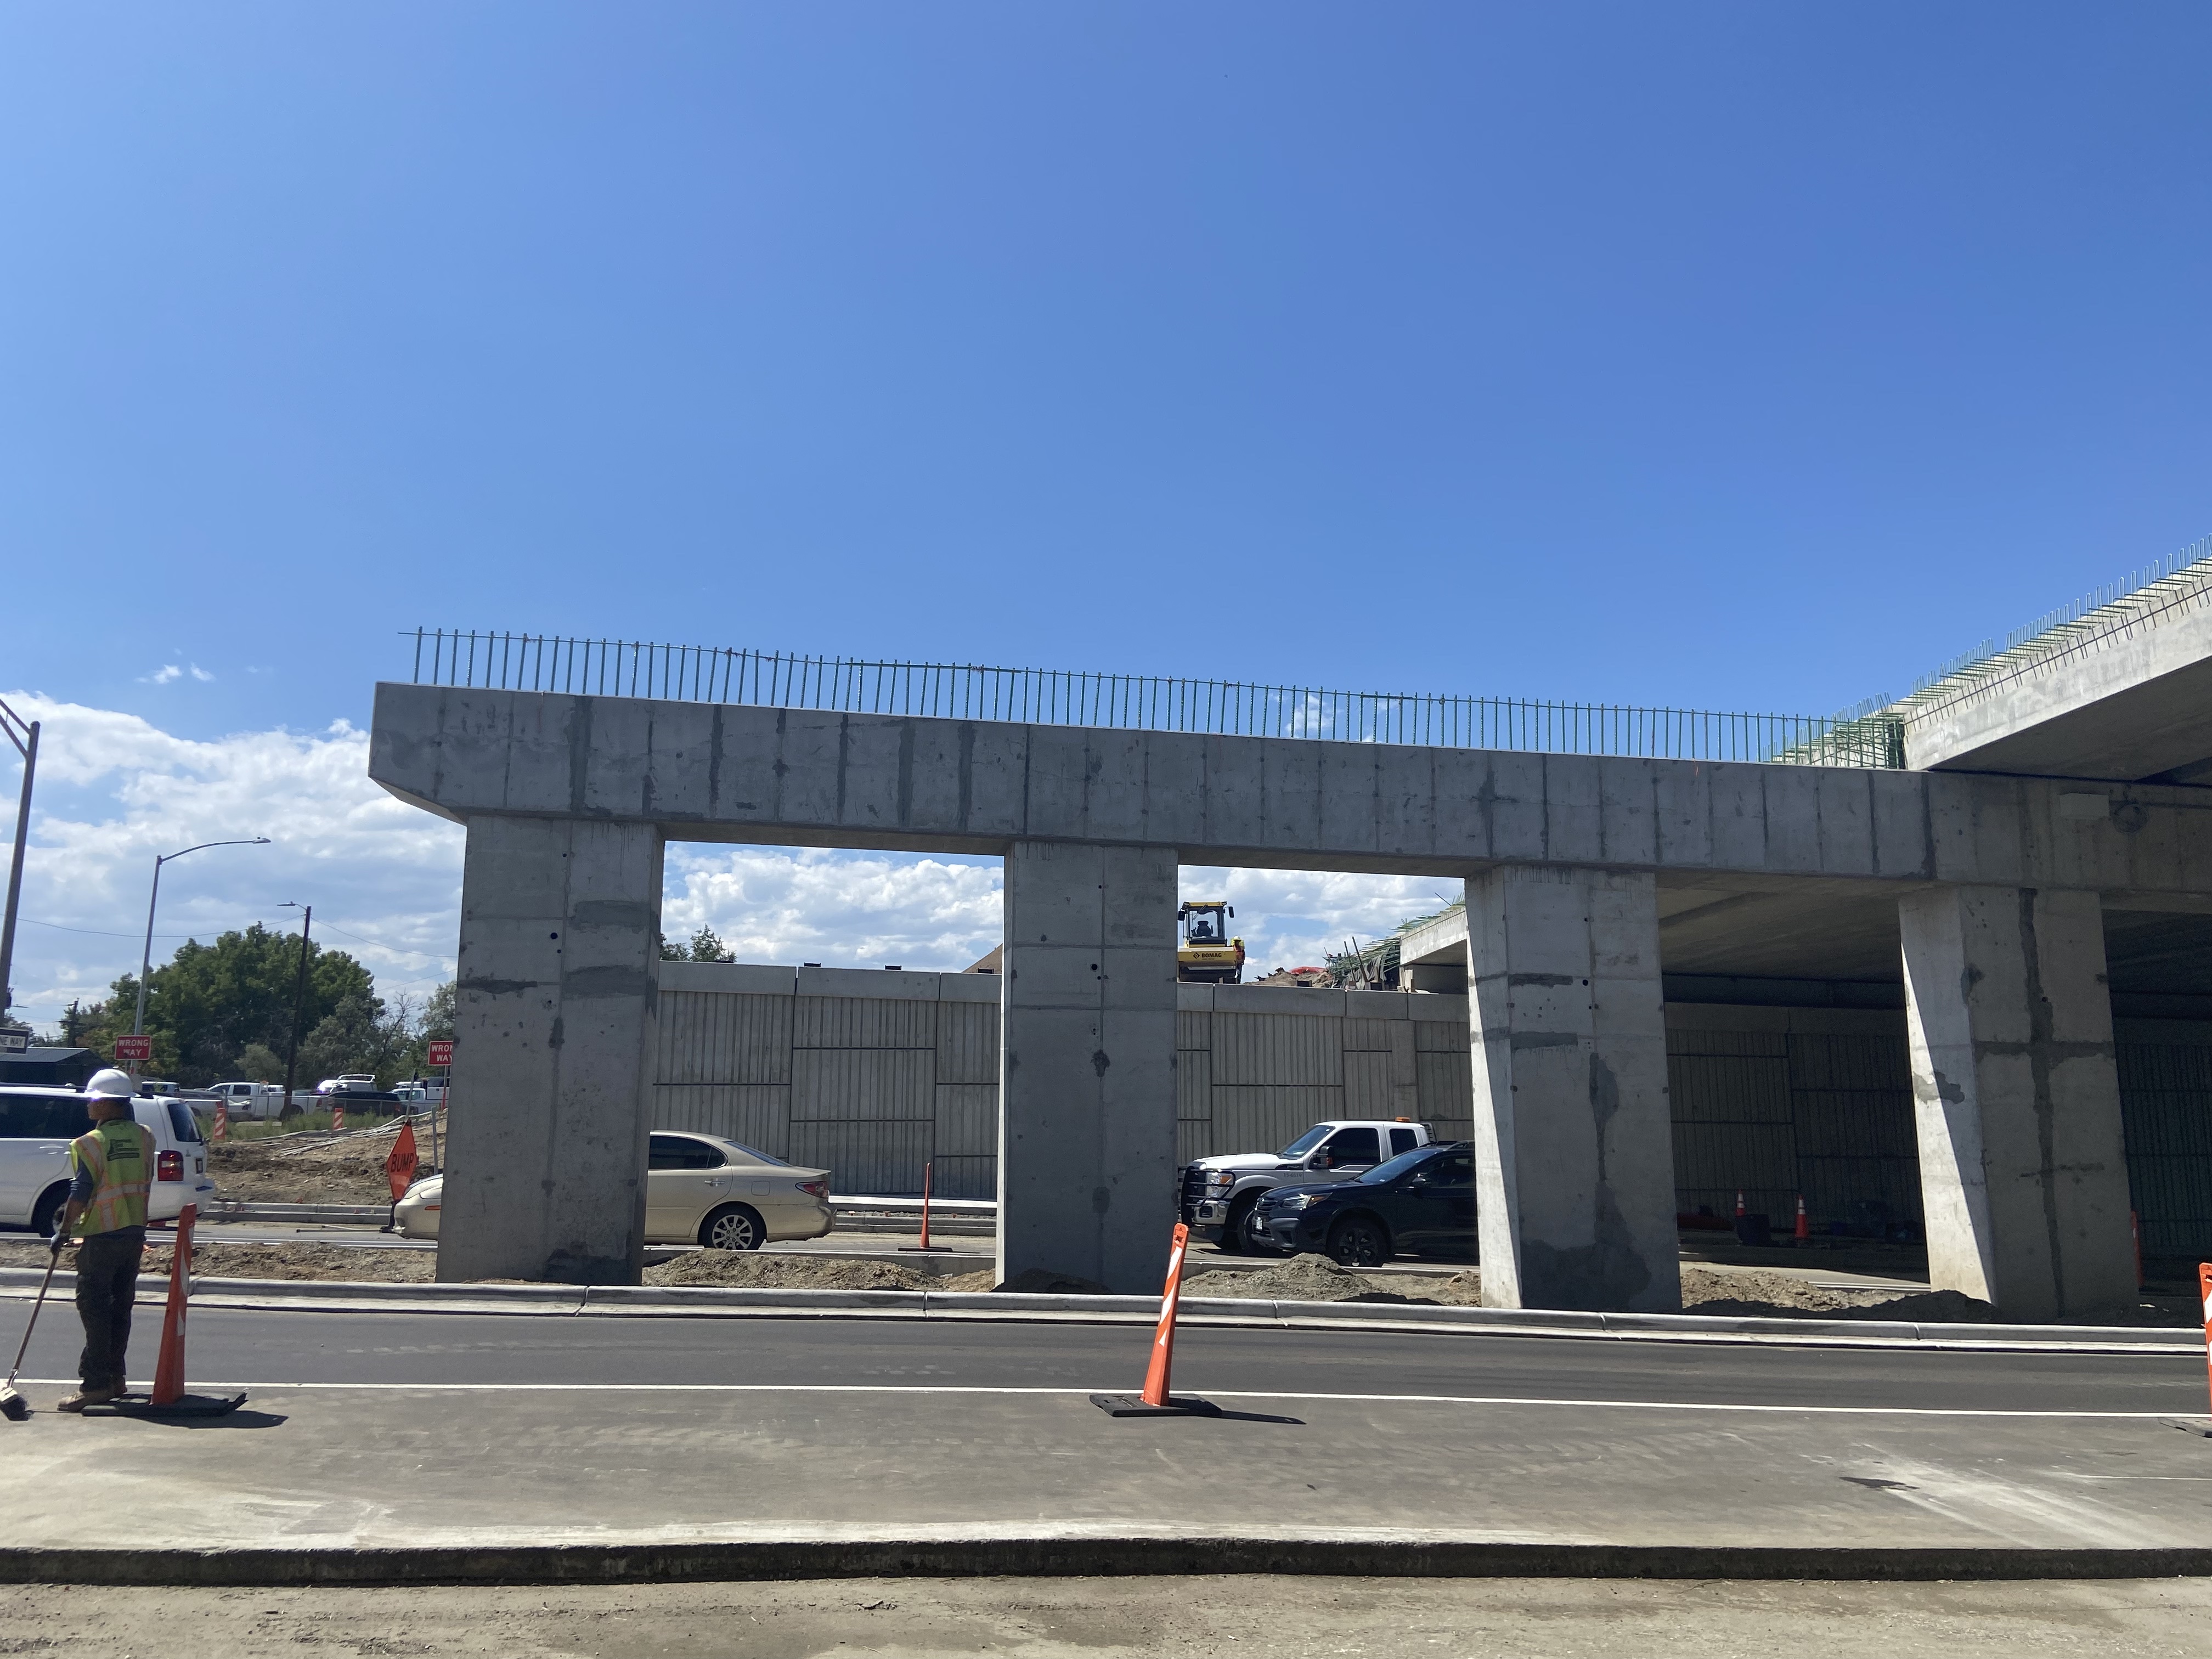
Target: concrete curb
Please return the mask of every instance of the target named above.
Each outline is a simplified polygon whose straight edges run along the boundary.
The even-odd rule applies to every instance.
[[[1054,1537],[1014,1534],[936,1539],[313,1548],[0,1548],[0,1583],[247,1586],[430,1583],[574,1584],[863,1577],[1302,1574],[1411,1577],[1553,1577],[1865,1581],[2115,1579],[2212,1576],[2212,1549],[1979,1547],[1909,1548],[1536,1543],[1410,1537],[1285,1538],[1210,1535]]]
[[[195,1277],[193,1305],[209,1309],[508,1314],[601,1317],[799,1317],[1152,1325],[1159,1313],[1156,1297],[979,1292],[228,1279]],[[1182,1322],[1234,1328],[1530,1336],[1714,1344],[1915,1348],[1994,1352],[2057,1352],[2202,1358],[2204,1337],[2188,1328],[2005,1326],[1774,1319],[1688,1315],[1626,1314],[1184,1297]],[[42,1276],[37,1268],[0,1268],[0,1295],[28,1295]],[[73,1285],[73,1274],[57,1273],[58,1291]]]

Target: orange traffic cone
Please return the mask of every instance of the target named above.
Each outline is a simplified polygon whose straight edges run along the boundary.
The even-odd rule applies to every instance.
[[[177,1221],[170,1284],[151,1399],[143,1402],[129,1397],[92,1410],[159,1416],[216,1416],[235,1409],[246,1397],[244,1393],[224,1396],[191,1395],[185,1391],[185,1354],[192,1234],[197,1214],[197,1206],[185,1205]]]
[[[1740,1221],[1745,1218],[1747,1212],[1745,1191],[1739,1189],[1736,1195],[1735,1208],[1735,1218]]]
[[[1811,1241],[1808,1216],[1805,1199],[1802,1193],[1797,1195],[1794,1238],[1795,1245],[1799,1248],[1808,1248]]]
[[[1200,1398],[1170,1395],[1170,1382],[1174,1334],[1179,1304],[1180,1284],[1188,1236],[1188,1226],[1179,1222],[1175,1225],[1164,1290],[1145,1386],[1140,1395],[1093,1395],[1092,1402],[1115,1417],[1180,1414],[1219,1415],[1219,1408]]]

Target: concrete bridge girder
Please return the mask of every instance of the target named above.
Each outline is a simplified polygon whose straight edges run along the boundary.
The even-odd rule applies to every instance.
[[[405,685],[379,687],[371,775],[396,796],[469,825],[456,1081],[479,1127],[457,1122],[442,1272],[455,1277],[634,1276],[642,1196],[607,1176],[626,1145],[641,1172],[653,994],[646,969],[659,927],[659,846],[668,838],[985,853],[1007,857],[1000,1182],[1002,1272],[1047,1267],[1137,1291],[1155,1283],[1173,1206],[1173,899],[1176,862],[1456,875],[1469,878],[1470,913],[1497,926],[1474,944],[1479,1168],[1505,1238],[1484,1240],[1503,1299],[1565,1306],[1666,1306],[1674,1299],[1658,948],[1662,896],[1707,884],[1784,895],[1805,884],[1889,896],[2002,886],[2179,897],[2212,880],[2212,825],[2182,791],[2118,785],[2100,818],[2063,799],[2080,787],[2038,780],[1461,750],[1042,726]],[[1509,985],[1526,960],[1585,960],[1597,993],[1583,1009],[1481,994],[1486,959]],[[1991,1121],[2022,1106],[1993,1073],[1979,1109]],[[2001,1221],[1976,1224],[2002,1254]],[[1549,921],[1543,890],[1571,902]]]

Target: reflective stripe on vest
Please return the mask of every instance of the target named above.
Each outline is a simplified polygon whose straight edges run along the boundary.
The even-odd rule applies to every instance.
[[[77,1225],[79,1237],[146,1224],[151,1178],[152,1139],[142,1126],[127,1120],[108,1120],[71,1144],[70,1155],[74,1167],[91,1173],[98,1185]]]

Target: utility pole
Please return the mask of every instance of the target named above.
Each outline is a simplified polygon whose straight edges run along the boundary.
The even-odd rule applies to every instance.
[[[312,906],[298,906],[295,902],[288,902],[280,908],[303,908],[303,921],[300,958],[295,983],[295,996],[288,1046],[285,1092],[279,1111],[279,1122],[292,1109],[301,1024],[303,1014],[304,995],[309,957],[309,939],[312,921]]]
[[[12,963],[35,769],[41,725],[36,721],[25,722],[5,702],[0,702],[0,731],[3,731],[23,758],[23,776],[14,833],[3,920],[0,920],[0,1022],[4,1022],[12,1001]]]

